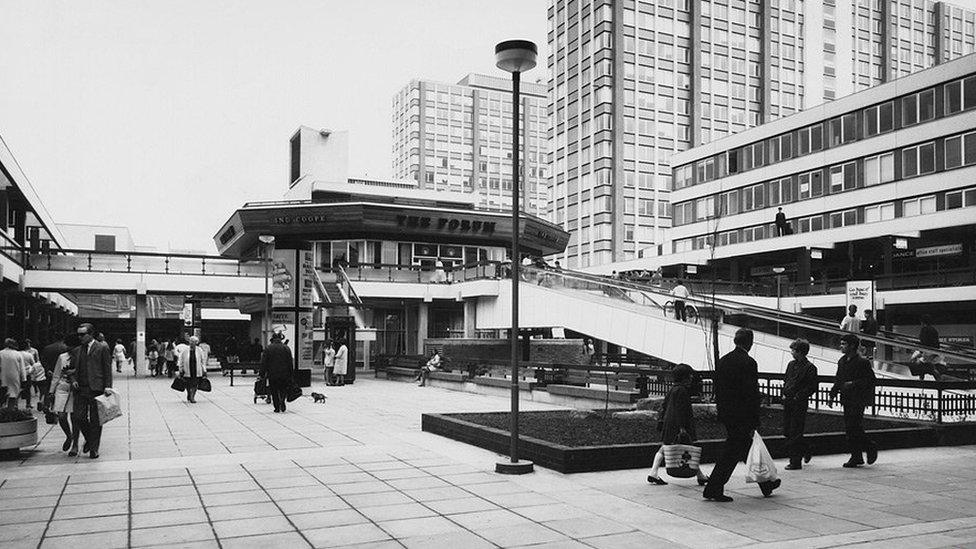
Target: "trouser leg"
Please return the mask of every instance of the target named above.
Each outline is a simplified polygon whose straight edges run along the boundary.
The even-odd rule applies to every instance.
[[[721,454],[716,462],[704,491],[705,496],[721,495],[724,491],[724,486],[731,477],[738,462],[745,460],[751,443],[751,429],[745,429],[738,426],[726,425],[727,439]]]
[[[807,452],[807,447],[804,435],[807,406],[806,401],[799,402],[795,401],[784,403],[784,431],[785,443],[790,463],[796,465],[800,464],[802,458]]]
[[[72,439],[72,433],[71,426],[69,422],[67,413],[62,412],[58,414],[58,422],[67,439]]]
[[[863,420],[864,406],[846,405],[844,408],[844,420],[848,446],[851,453],[852,460],[857,461],[863,461],[862,453],[870,446],[863,428]]]

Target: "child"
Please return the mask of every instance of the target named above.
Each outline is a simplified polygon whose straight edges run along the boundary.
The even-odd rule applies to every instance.
[[[662,446],[655,456],[650,474],[647,478],[648,482],[655,485],[666,485],[667,483],[660,478],[658,472],[665,460],[663,445],[670,445],[680,443],[692,444],[696,438],[691,398],[694,370],[688,364],[679,364],[673,369],[672,374],[675,384],[671,389],[665,399],[661,412],[662,419],[659,423],[662,433]],[[698,485],[704,486],[709,478],[699,469],[697,475]]]

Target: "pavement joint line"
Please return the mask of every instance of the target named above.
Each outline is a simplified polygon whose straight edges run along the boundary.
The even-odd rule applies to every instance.
[[[207,522],[213,534],[219,549],[222,549],[222,544],[221,540],[218,536],[208,509],[204,502],[198,486],[192,472],[191,472],[189,468],[185,468],[188,476],[193,486],[202,507],[207,518]],[[131,545],[131,538],[130,540],[130,547]]]
[[[783,540],[759,544],[755,547],[781,547],[785,544],[790,544],[795,547],[800,548],[817,549],[831,547],[841,547],[852,546],[868,542],[889,541],[949,532],[955,529],[976,526],[976,517],[963,517],[965,518],[948,519],[941,521],[929,521],[869,530],[816,537],[791,540]],[[903,532],[907,529],[917,529],[920,531],[908,532]],[[848,542],[842,538],[852,538]]]
[[[70,477],[70,475],[64,479],[61,491],[58,496],[58,498],[51,510],[51,513],[42,532],[37,545],[37,549],[40,549],[53,520],[58,508],[59,508],[61,500],[67,488]]]
[[[127,521],[127,542],[128,548],[132,546],[133,503],[132,490],[132,471],[127,472],[128,484]],[[131,453],[131,446],[130,451]]]
[[[301,537],[309,547],[315,547],[315,546],[284,511],[277,501],[270,495],[267,490],[255,476],[242,464],[239,465],[258,486],[261,490],[270,500],[275,506],[289,524]]]
[[[359,509],[354,506],[343,496],[333,491],[334,495],[340,499],[344,504],[348,506],[374,526],[389,536],[397,543],[403,547],[407,547],[403,542],[395,537],[370,517],[366,515]],[[332,490],[323,482],[318,478],[310,473],[306,468],[294,460],[290,460],[292,463],[304,472],[309,475],[317,482],[330,491]],[[343,460],[357,468],[360,468],[356,465],[343,458]],[[287,520],[291,523],[290,519]]]

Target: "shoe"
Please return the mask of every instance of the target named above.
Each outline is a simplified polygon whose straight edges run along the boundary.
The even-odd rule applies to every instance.
[[[800,470],[802,469],[802,465],[798,463],[794,464],[795,463],[789,463],[791,464],[787,464],[784,468],[786,470]]]
[[[89,453],[90,460],[91,459],[96,459],[100,456],[99,455],[97,450],[91,450]]]
[[[803,461],[804,463],[808,463],[810,462],[812,458],[812,454],[808,453],[806,453],[803,457]]]
[[[775,489],[779,488],[781,484],[781,479],[777,479],[768,483],[761,483],[760,486],[761,491],[764,497],[770,497]]]
[[[647,478],[647,482],[656,485],[667,485],[667,482],[664,481],[658,477],[657,476],[649,475]]]
[[[71,457],[76,457],[78,454],[78,449],[75,447],[74,447],[68,452],[68,456]]]
[[[709,477],[705,477],[696,479],[699,486],[705,486],[709,480]]]
[[[867,450],[866,453],[867,464],[871,465],[875,463],[877,459],[878,455],[878,451],[876,447],[872,447]]]
[[[734,498],[732,498],[723,494],[712,495],[704,494],[703,493],[703,497],[708,500],[723,503],[732,502]]]
[[[72,442],[71,438],[67,438],[62,447],[62,451],[68,451],[72,444]]]
[[[88,453],[90,451],[90,447],[88,441],[85,441],[83,444],[82,452],[84,453]]]
[[[853,459],[846,462],[842,465],[845,468],[856,468],[864,464],[864,462],[862,461],[857,460],[853,460]]]

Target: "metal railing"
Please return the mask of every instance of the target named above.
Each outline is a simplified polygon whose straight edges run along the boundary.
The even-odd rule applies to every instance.
[[[425,283],[438,283],[442,273],[444,283],[462,282],[481,279],[500,278],[505,274],[502,267],[505,263],[493,261],[484,261],[438,271],[434,266],[406,265],[378,263],[363,263],[341,267],[351,281],[382,282]]]
[[[137,273],[254,277],[263,278],[265,274],[263,262],[256,260],[249,261],[218,256],[174,253],[142,252],[115,252],[69,249],[24,252],[24,268],[30,270],[80,272]]]

